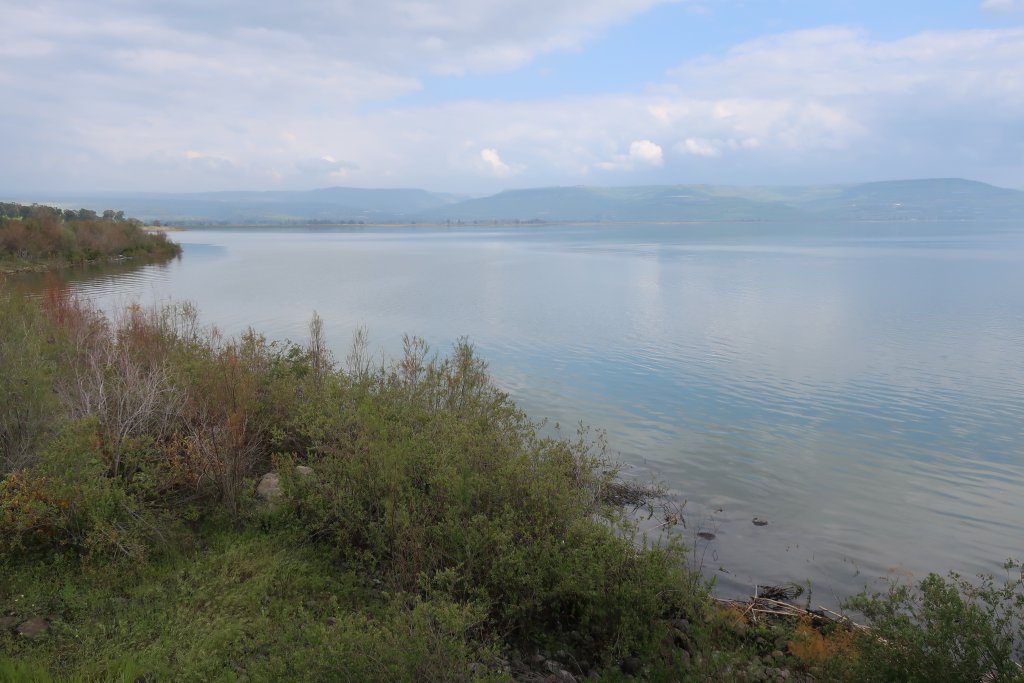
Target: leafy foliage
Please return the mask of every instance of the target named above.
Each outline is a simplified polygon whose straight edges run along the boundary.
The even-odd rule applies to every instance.
[[[1006,563],[1007,579],[1000,585],[992,575],[981,575],[975,584],[954,573],[947,579],[933,573],[913,587],[894,584],[886,594],[861,594],[850,601],[849,606],[862,612],[871,620],[873,629],[861,638],[863,667],[859,671],[862,680],[895,681],[1024,681],[1024,673],[1018,663],[1024,658],[1024,582],[1020,575],[1020,565],[1012,561]]]
[[[1020,581],[1000,585],[932,577],[916,586],[853,601],[874,622],[871,634],[821,633],[805,623],[776,630],[748,624],[741,614],[714,615],[700,580],[687,571],[683,548],[671,532],[651,544],[621,506],[628,499],[600,438],[581,428],[574,437],[548,437],[490,380],[486,365],[464,339],[445,357],[433,353],[421,339],[406,338],[404,355],[387,365],[369,362],[364,334],[358,334],[344,370],[334,364],[315,316],[308,343],[272,342],[252,331],[230,340],[200,326],[194,306],[177,304],[150,311],[131,306],[110,317],[57,289],[34,302],[13,294],[0,302],[0,571],[0,617],[47,616],[51,634],[34,641],[0,628],[0,679],[142,680],[508,680],[516,653],[552,652],[577,675],[594,672],[614,681],[624,666],[658,680],[766,680],[788,665],[825,680],[1017,680],[1024,604]],[[281,479],[284,497],[270,507],[254,496],[255,478],[273,468]],[[312,466],[314,474],[297,476],[296,465]]]
[[[180,246],[168,240],[164,234],[150,234],[143,230],[141,221],[125,217],[123,212],[108,210],[101,216],[90,210],[66,210],[40,205],[25,206],[12,203],[0,203],[0,260],[4,259],[25,262],[59,259],[68,262],[79,262],[114,256],[175,256],[181,253]]]

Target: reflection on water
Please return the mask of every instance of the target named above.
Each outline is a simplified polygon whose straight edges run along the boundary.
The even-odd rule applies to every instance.
[[[273,337],[302,340],[312,311],[320,312],[340,359],[356,326],[365,325],[384,353],[397,353],[402,333],[415,333],[441,348],[467,334],[489,361],[494,375],[531,414],[571,425],[581,420],[608,430],[610,443],[638,476],[663,478],[688,504],[688,533],[715,531],[702,560],[724,591],[748,592],[754,582],[812,581],[816,599],[828,603],[894,571],[993,570],[1007,557],[1024,553],[1024,384],[1024,231],[1012,225],[903,223],[818,226],[738,225],[533,227],[512,229],[289,229],[188,231],[174,235],[185,245],[184,258],[165,265],[94,276],[71,275],[76,288],[101,302],[194,300],[206,318],[231,334],[251,325]],[[754,515],[770,521],[764,528],[750,523]]]

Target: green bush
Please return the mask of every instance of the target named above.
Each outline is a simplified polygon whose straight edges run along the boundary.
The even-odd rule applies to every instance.
[[[981,575],[975,584],[953,573],[947,580],[933,573],[913,587],[893,585],[886,594],[862,594],[849,601],[848,607],[861,611],[870,619],[872,629],[861,635],[859,665],[855,677],[867,681],[992,681],[1024,681],[1024,673],[1019,664],[1024,658],[1024,582],[1019,573],[1020,565],[1010,560],[1006,566],[1008,578],[999,586],[992,575]],[[1015,569],[1017,578],[1010,576]]]
[[[40,452],[38,461],[32,468],[6,477],[0,484],[0,550],[9,555],[67,549],[86,558],[123,558],[135,561],[143,559],[158,542],[165,541],[170,528],[166,521],[131,494],[131,482],[109,476],[108,467],[100,450],[95,419],[64,423],[50,445]]]
[[[53,350],[47,339],[45,322],[37,307],[20,296],[6,296],[0,293],[0,476],[27,467],[33,462],[36,451],[44,441],[57,414],[58,405],[52,389],[54,376]]]
[[[405,355],[396,363],[358,378],[336,375],[311,411],[301,411],[289,428],[296,441],[310,444],[303,456],[317,471],[309,485],[286,475],[298,499],[293,510],[314,538],[331,545],[341,559],[380,575],[395,590],[443,595],[446,599],[487,605],[492,627],[519,643],[557,643],[580,652],[604,652],[609,658],[647,647],[656,617],[674,608],[683,580],[680,546],[637,549],[631,526],[601,503],[600,491],[611,479],[603,453],[583,436],[575,441],[537,437],[537,428],[488,378],[485,365],[466,342],[458,342],[450,359],[430,356],[423,342],[407,338]]]

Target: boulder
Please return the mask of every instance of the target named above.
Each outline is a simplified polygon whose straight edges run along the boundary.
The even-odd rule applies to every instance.
[[[17,627],[17,634],[27,637],[32,638],[45,634],[50,629],[50,624],[45,618],[37,616],[30,619],[24,622]]]
[[[273,503],[280,499],[283,493],[281,485],[280,476],[274,472],[267,472],[261,479],[257,487],[257,495],[268,503]],[[295,474],[301,479],[307,479],[313,476],[316,472],[310,467],[302,465],[297,465],[294,470]]]
[[[273,472],[269,472],[262,477],[257,487],[257,495],[265,501],[271,503],[279,499],[282,493],[279,474]]]

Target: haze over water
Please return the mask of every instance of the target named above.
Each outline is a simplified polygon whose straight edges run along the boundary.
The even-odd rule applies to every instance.
[[[305,341],[310,314],[320,313],[337,358],[343,361],[356,327],[366,326],[373,347],[392,357],[400,350],[402,333],[418,334],[440,351],[465,334],[490,363],[493,376],[532,416],[566,424],[570,433],[578,420],[603,430],[631,476],[662,479],[686,503],[687,536],[697,544],[696,557],[725,593],[750,594],[754,583],[811,582],[816,602],[829,603],[886,577],[954,569],[969,573],[996,569],[1006,557],[1024,557],[1024,255],[1024,226],[1013,224],[861,224],[841,226],[729,225],[601,225],[466,229],[218,229],[173,233],[186,249],[180,261],[76,280],[75,288],[104,305],[134,300],[146,303],[187,299],[199,305],[203,319],[232,334],[251,326],[271,337]],[[713,541],[695,539],[696,531],[713,531]],[[768,526],[753,526],[753,516],[769,520]]]

